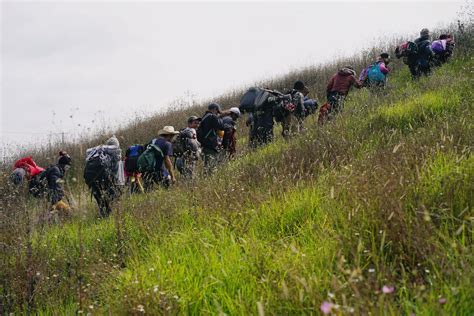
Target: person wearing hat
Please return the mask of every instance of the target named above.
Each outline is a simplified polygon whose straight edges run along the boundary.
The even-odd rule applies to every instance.
[[[232,159],[236,152],[236,126],[237,120],[241,117],[241,113],[238,107],[231,107],[227,112],[221,115],[224,126],[224,133],[222,142],[222,146],[227,158]]]
[[[156,168],[155,172],[143,174],[145,191],[149,191],[155,183],[161,184],[168,188],[171,183],[177,182],[173,170],[173,165],[171,159],[173,155],[173,151],[172,140],[180,132],[175,130],[173,126],[165,126],[160,130],[158,132],[158,137],[152,140],[150,143],[157,146],[161,150],[162,154],[156,157]]]
[[[203,117],[197,131],[197,136],[202,148],[204,164],[204,170],[206,175],[210,174],[216,169],[219,162],[219,153],[221,149],[219,142],[218,134],[225,129],[222,119],[217,115],[221,114],[221,106],[215,103],[210,103]]]
[[[187,127],[180,131],[180,138],[177,139],[181,142],[182,150],[182,154],[176,157],[175,164],[176,167],[180,173],[184,178],[191,179],[194,177],[194,172],[197,160],[199,159],[201,152],[201,145],[197,139],[197,134],[196,129],[198,128],[202,118],[195,116],[190,116],[187,121]]]
[[[295,135],[302,131],[303,127],[303,121],[306,115],[306,110],[304,104],[304,94],[308,92],[307,88],[302,81],[298,80],[294,84],[293,90],[290,92],[292,99],[292,104],[294,105],[294,109],[291,111],[286,111],[286,112],[282,121],[282,134],[285,139],[292,135]]]
[[[349,92],[352,86],[354,86],[359,89],[362,88],[362,85],[356,77],[356,72],[352,66],[345,66],[332,76],[328,84],[326,89],[327,95],[327,100],[330,108],[328,114],[332,113],[332,115],[341,111],[343,107],[343,103],[345,98]]]
[[[423,28],[420,32],[420,37],[414,41],[418,48],[418,54],[408,63],[410,71],[414,79],[418,78],[422,75],[426,76],[430,74],[431,70],[431,64],[434,54],[431,47],[430,37],[430,33],[427,28]]]

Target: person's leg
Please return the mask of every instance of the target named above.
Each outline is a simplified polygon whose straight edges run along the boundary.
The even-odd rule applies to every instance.
[[[292,118],[292,114],[290,113],[283,118],[282,122],[282,136],[286,139],[288,139],[290,135],[290,129]]]

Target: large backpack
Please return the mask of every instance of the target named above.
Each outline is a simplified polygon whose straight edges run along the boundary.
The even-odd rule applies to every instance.
[[[380,62],[376,62],[369,67],[367,73],[367,77],[370,83],[380,83],[385,81],[385,76],[380,69]]]
[[[445,52],[446,50],[446,39],[444,45],[443,44],[442,40],[436,40],[431,43],[431,48],[435,54],[441,54]]]
[[[86,152],[86,164],[84,170],[84,179],[87,185],[90,186],[97,181],[113,181],[113,159],[110,153],[108,153],[104,146],[100,146],[88,149]]]
[[[395,56],[400,59],[400,58],[404,57],[403,61],[405,62],[403,63],[407,63],[407,59],[416,56],[418,56],[419,52],[419,49],[417,44],[411,41],[406,41],[396,48],[395,52]]]
[[[173,149],[173,154],[175,157],[179,157],[183,156],[183,154],[189,150],[188,139],[187,135],[186,134],[182,128],[177,136],[173,139],[172,143]]]
[[[164,158],[164,155],[161,149],[156,145],[152,143],[148,145],[143,153],[139,157],[137,162],[138,170],[141,172],[154,172],[162,168],[162,166],[157,165],[157,161],[159,157]]]
[[[252,87],[241,97],[239,109],[242,113],[249,112],[253,112],[261,110],[267,105],[268,98],[274,94],[269,90]]]
[[[133,173],[138,171],[137,161],[138,161],[139,156],[143,153],[145,149],[144,146],[135,144],[135,145],[130,146],[126,151],[125,158],[126,156],[125,165],[125,171],[128,173]]]
[[[259,88],[252,87],[247,90],[242,97],[240,101],[240,104],[239,109],[242,113],[255,111],[255,100],[259,92]]]
[[[29,192],[33,197],[38,198],[46,196],[48,187],[47,178],[47,174],[50,169],[51,168],[47,168],[47,169],[36,175],[31,178],[28,185],[29,187]]]

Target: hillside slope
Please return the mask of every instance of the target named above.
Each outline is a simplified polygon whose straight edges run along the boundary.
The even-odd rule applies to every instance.
[[[95,220],[95,207],[85,193],[73,194],[76,215],[67,223],[52,225],[36,225],[42,209],[27,199],[19,205],[4,203],[11,210],[8,220],[11,225],[3,230],[1,280],[4,312],[34,311],[40,314],[130,314],[318,314],[322,305],[334,313],[349,314],[422,314],[468,315],[474,312],[473,204],[474,200],[474,161],[472,154],[474,129],[472,84],[474,65],[472,53],[462,54],[427,78],[412,82],[405,67],[390,77],[390,89],[381,93],[371,93],[366,90],[353,92],[342,115],[325,126],[317,125],[314,117],[306,122],[307,132],[288,142],[279,139],[230,163],[211,178],[197,180],[191,184],[181,184],[169,191],[159,190],[147,195],[124,197],[110,219]]]

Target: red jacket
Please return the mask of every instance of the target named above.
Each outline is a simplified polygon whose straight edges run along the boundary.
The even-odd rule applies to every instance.
[[[340,70],[336,74],[332,76],[327,86],[327,93],[333,92],[337,92],[343,95],[347,95],[352,85],[353,85],[357,88],[361,88],[362,84],[355,78],[355,73],[352,69],[344,68]]]
[[[38,166],[37,165],[33,160],[31,156],[20,159],[18,160],[17,160],[14,165],[14,169],[19,168],[23,168],[27,173],[29,177],[33,177],[40,173],[44,171],[45,169]]]

